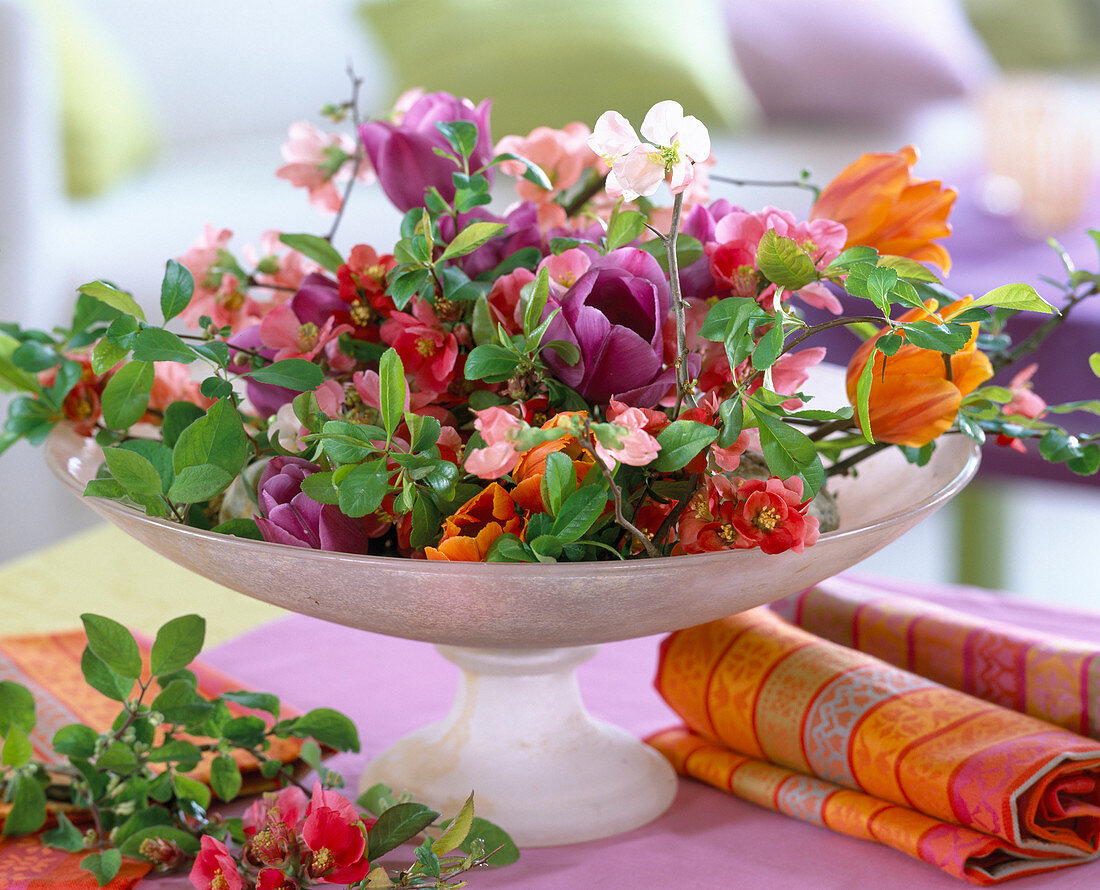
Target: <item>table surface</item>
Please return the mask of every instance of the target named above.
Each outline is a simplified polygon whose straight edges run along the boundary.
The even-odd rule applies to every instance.
[[[765,810],[685,778],[671,808],[655,822],[618,837],[570,846],[524,850],[518,864],[472,875],[471,888],[545,890],[575,887],[633,888],[664,887],[688,890],[721,886],[795,888],[957,888],[965,884],[890,848],[857,840]],[[296,615],[267,625],[210,650],[203,659],[257,688],[274,692],[298,708],[334,706],[348,713],[360,729],[363,748],[361,755],[341,755],[331,762],[353,789],[364,762],[403,734],[448,712],[459,670],[427,645],[365,633]],[[642,736],[678,721],[652,688],[658,637],[607,644],[578,672],[582,693],[592,713]],[[930,590],[892,585],[897,589],[981,615],[1100,644],[1100,614],[1058,611],[965,588]],[[1022,890],[1092,888],[1100,886],[1100,863],[1091,863],[1011,882]],[[179,875],[150,881],[155,890],[175,890],[191,886]]]

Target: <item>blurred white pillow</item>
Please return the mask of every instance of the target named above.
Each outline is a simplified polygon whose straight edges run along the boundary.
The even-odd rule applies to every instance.
[[[867,0],[723,0],[737,63],[767,116],[772,119],[848,119],[898,117],[927,102],[964,95],[982,84],[996,70],[992,58],[955,0],[910,0],[900,3]]]

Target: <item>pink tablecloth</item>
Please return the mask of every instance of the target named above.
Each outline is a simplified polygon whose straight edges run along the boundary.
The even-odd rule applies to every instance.
[[[564,847],[525,850],[518,864],[471,876],[471,890],[502,888],[542,890],[595,886],[603,888],[663,888],[764,887],[823,890],[888,887],[957,890],[968,885],[886,847],[852,839],[762,809],[686,778],[670,810],[654,823],[616,838]],[[354,785],[364,761],[413,728],[447,714],[458,670],[426,644],[373,635],[297,616],[265,626],[212,650],[203,657],[215,666],[302,709],[331,705],[346,711],[359,726],[364,750],[360,756],[342,756],[331,763]],[[580,669],[580,687],[591,712],[641,736],[677,721],[652,688],[658,637],[605,645],[596,657]],[[1066,613],[969,589],[895,587],[908,594],[922,596],[972,613],[1100,643],[1100,614]],[[1100,885],[1100,861],[1010,883],[1021,890],[1093,890]],[[176,890],[191,886],[179,876],[149,882],[150,890]]]

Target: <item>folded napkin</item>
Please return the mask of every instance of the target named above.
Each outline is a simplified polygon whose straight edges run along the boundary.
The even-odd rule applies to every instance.
[[[793,623],[818,636],[867,653],[889,663],[990,702],[1028,714],[1080,734],[1100,739],[1100,653],[1096,645],[1035,632],[1021,627],[972,615],[846,579],[834,578],[772,605],[772,609]]]
[[[854,836],[886,844],[973,883],[986,884],[1091,860],[1100,848],[1100,743],[940,685],[865,654],[825,641],[793,626],[765,607],[673,634],[662,643],[656,687],[687,725],[649,738],[677,770],[769,808]]]
[[[82,630],[65,632],[0,638],[0,681],[12,681],[27,687],[35,697],[37,722],[30,736],[36,758],[48,763],[65,763],[65,758],[52,752],[52,736],[64,725],[82,721],[100,733],[109,728],[121,706],[87,685],[79,664],[87,640]],[[84,853],[70,853],[45,847],[34,838],[0,839],[0,890],[37,890],[41,888],[65,888],[69,890],[92,890],[97,887],[94,877],[78,868]],[[201,695],[212,696],[244,688],[239,682],[197,661],[192,665]],[[233,752],[242,772],[242,794],[256,793],[273,787],[273,783],[260,775],[255,759],[242,752]],[[111,890],[127,890],[149,871],[150,864],[124,859],[123,868],[108,886]],[[267,754],[289,764],[299,756],[299,739],[274,739]],[[87,814],[71,805],[59,802],[47,805],[51,815],[62,811],[73,822],[86,821]],[[190,775],[204,782],[208,779],[210,758],[202,762]],[[236,717],[253,712],[229,702],[229,709]],[[150,642],[139,637],[138,643],[147,664]],[[0,826],[11,806],[0,802]],[[282,716],[292,715],[286,708]]]

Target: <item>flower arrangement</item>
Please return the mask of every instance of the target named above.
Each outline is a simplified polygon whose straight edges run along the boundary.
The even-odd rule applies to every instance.
[[[977,297],[953,295],[927,263],[947,273],[952,190],[911,177],[915,151],[863,156],[820,192],[803,177],[790,184],[815,198],[805,219],[771,206],[755,212],[709,195],[718,177],[706,127],[671,100],[654,105],[637,131],[620,115],[493,141],[489,106],[440,93],[406,95],[387,119],[361,121],[353,98],[325,112],[352,135],[296,123],[277,176],[308,190],[310,203],[336,217],[327,234],[267,233],[259,250],[230,252],[231,232],[210,227],[193,247],[167,264],[156,323],[128,292],[101,280],[82,286],[71,326],[49,333],[5,325],[0,340],[0,378],[24,393],[12,403],[3,445],[21,436],[38,442],[63,419],[104,446],[104,466],[85,492],[192,525],[292,546],[429,559],[544,562],[664,556],[727,549],[800,552],[835,522],[826,483],[885,447],[898,446],[911,462],[925,463],[939,436],[953,431],[1018,447],[1035,438],[1044,457],[1086,474],[1100,467],[1098,436],[1073,436],[1051,418],[1074,409],[1098,414],[1099,402],[1048,405],[1031,391],[1026,369],[1007,387],[988,383],[995,372],[1029,354],[1079,303],[1100,291],[1100,276],[1076,270],[1069,261],[1060,313],[1030,286],[1010,283]],[[840,324],[865,337],[846,371],[849,406],[829,411],[813,406],[800,388],[826,352],[810,340]],[[404,216],[394,244],[333,246],[345,206],[356,188],[374,180]],[[1022,345],[1009,342],[1004,321],[1020,310],[1048,313],[1052,318]],[[866,304],[860,314],[844,314],[843,293]],[[806,306],[832,313],[824,322],[807,321]],[[515,200],[505,206],[493,193],[502,186]]]
[[[81,855],[80,864],[102,887],[119,875],[124,856],[150,864],[159,871],[187,869],[196,890],[294,890],[323,884],[364,888],[455,888],[467,885],[457,877],[480,866],[509,864],[520,853],[504,830],[474,814],[473,794],[455,816],[439,826],[441,814],[381,784],[366,790],[354,804],[338,791],[344,778],[322,764],[323,751],[359,751],[359,732],[341,712],[321,707],[296,716],[286,715],[277,696],[248,689],[208,695],[190,665],[202,648],[206,624],[200,616],[186,615],[165,623],[146,652],[125,627],[107,617],[82,614],[87,643],[79,663],[87,684],[119,707],[118,717],[103,727],[77,722],[59,726],[46,753],[30,739],[41,714],[31,691],[18,683],[0,680],[0,800],[10,804],[2,825],[5,837],[38,832],[44,845]],[[211,805],[234,800],[246,792],[242,765],[280,790],[255,798],[241,816],[223,817]],[[378,863],[389,852],[420,836],[413,863],[394,870]],[[318,775],[309,795],[299,779],[303,763]],[[56,723],[57,702],[42,707],[43,724]],[[276,748],[279,740],[300,739],[300,746]]]

